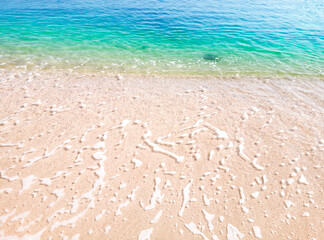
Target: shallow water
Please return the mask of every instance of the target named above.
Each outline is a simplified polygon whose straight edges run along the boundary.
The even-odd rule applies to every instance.
[[[252,1],[248,0],[212,1],[208,0],[184,2],[167,0],[163,1],[150,0],[134,1],[44,1],[34,0],[28,1],[0,0],[0,68],[13,67],[32,69],[55,68],[135,73],[149,73],[234,75],[238,73],[242,75],[308,75],[322,77],[324,66],[324,4],[321,0],[305,1],[293,1],[289,0],[277,1]],[[217,61],[204,58],[205,54],[212,54]]]

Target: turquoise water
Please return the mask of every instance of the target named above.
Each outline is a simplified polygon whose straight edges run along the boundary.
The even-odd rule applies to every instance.
[[[324,0],[261,0],[257,1],[247,0],[225,0],[221,1],[201,0],[184,1],[172,0],[136,0],[105,1],[52,0],[45,1],[35,0],[0,0],[0,68],[51,69],[65,69],[116,72],[139,73],[183,74],[242,75],[306,75],[324,77]]]

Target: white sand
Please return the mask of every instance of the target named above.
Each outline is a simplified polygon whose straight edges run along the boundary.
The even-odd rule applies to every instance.
[[[218,79],[208,78],[198,79],[127,76],[117,79],[113,76],[68,74],[64,73],[23,73],[3,72],[0,77],[0,239],[108,239],[318,239],[324,236],[323,155],[324,147],[324,85],[322,81],[312,80]]]

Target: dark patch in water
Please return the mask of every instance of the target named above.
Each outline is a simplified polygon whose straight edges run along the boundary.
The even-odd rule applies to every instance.
[[[221,60],[221,57],[218,56],[214,54],[204,54],[203,57],[204,60],[218,62]]]

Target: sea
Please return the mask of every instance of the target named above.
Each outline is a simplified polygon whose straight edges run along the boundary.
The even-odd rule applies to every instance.
[[[143,74],[180,75],[245,76],[294,76],[324,78],[324,0],[182,0],[35,0],[0,0],[0,69],[49,70],[56,70]]]

